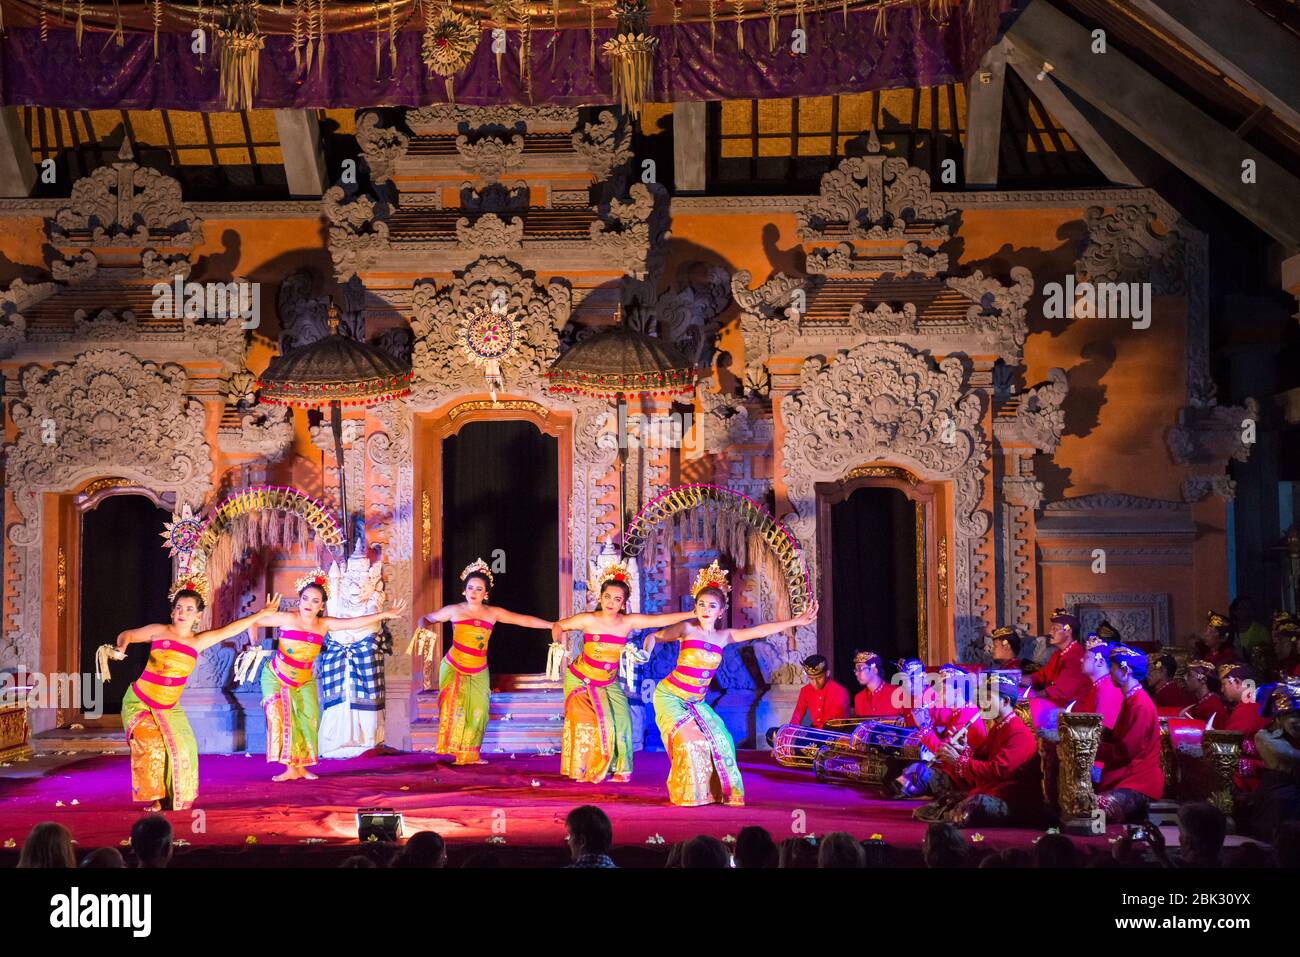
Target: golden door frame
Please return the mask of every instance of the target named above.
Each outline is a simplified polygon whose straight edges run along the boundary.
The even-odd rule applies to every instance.
[[[415,537],[412,567],[418,570],[412,592],[416,608],[437,609],[453,597],[443,595],[443,576],[446,557],[442,518],[444,506],[442,478],[444,440],[458,433],[465,425],[474,422],[526,421],[557,440],[557,519],[559,558],[557,605],[562,614],[573,588],[572,551],[568,530],[573,476],[573,414],[557,411],[525,396],[501,396],[495,401],[485,395],[481,397],[459,398],[431,412],[416,413],[413,433],[415,453]],[[440,641],[425,670],[424,686],[426,690],[435,684],[433,671],[441,657]]]
[[[871,465],[852,469],[838,481],[817,483],[817,543],[819,571],[819,599],[824,610],[817,623],[818,653],[834,661],[834,622],[830,611],[834,606],[831,507],[848,499],[855,491],[865,488],[886,488],[901,491],[914,505],[916,536],[917,657],[927,664],[934,664],[935,651],[944,641],[944,625],[948,611],[946,580],[946,536],[941,534],[942,483],[922,480],[907,469],[893,466]]]

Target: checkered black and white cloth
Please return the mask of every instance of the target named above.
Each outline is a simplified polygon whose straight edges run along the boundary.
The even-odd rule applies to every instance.
[[[382,710],[384,706],[384,680],[383,657],[377,643],[378,635],[373,635],[348,643],[337,641],[327,634],[318,661],[317,679],[321,690],[322,708],[327,709],[338,704],[349,703],[351,707],[363,710]],[[351,688],[346,687],[350,675]]]

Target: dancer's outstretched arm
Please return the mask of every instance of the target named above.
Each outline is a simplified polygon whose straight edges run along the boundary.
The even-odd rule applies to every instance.
[[[214,645],[236,636],[247,630],[260,624],[275,614],[280,602],[280,594],[268,595],[266,605],[260,610],[235,621],[221,628],[207,630],[198,634],[193,642],[200,652]]]
[[[592,626],[593,614],[589,612],[582,612],[557,621],[552,624],[551,628],[554,638],[561,632],[570,631],[581,631],[585,632]]]
[[[121,632],[117,637],[116,647],[119,652],[124,650],[128,644],[152,641],[157,634],[169,632],[169,626],[164,624],[151,624]]]
[[[686,622],[683,620],[659,630],[646,637],[643,643],[642,652],[648,654],[652,651],[656,643],[661,642],[667,643],[678,640],[686,634]],[[696,617],[693,612],[690,617]]]
[[[644,628],[669,626],[696,618],[698,613],[694,610],[683,612],[655,614],[626,614],[624,619],[632,630]]]
[[[348,618],[334,618],[328,617],[321,619],[322,624],[329,630],[338,630],[361,629],[398,617],[402,614],[406,606],[405,600],[399,600],[395,605],[388,609],[367,615]]]
[[[454,603],[442,607],[434,612],[422,616],[416,623],[417,628],[430,626],[437,623],[451,621],[460,605],[460,603]]]
[[[526,628],[545,630],[551,630],[553,622],[529,615],[518,614],[502,608],[496,608],[494,622],[510,624]]]
[[[818,602],[813,601],[801,616],[778,622],[773,622],[742,629],[732,629],[730,633],[732,642],[748,641],[769,636],[792,628],[810,624],[817,619]]]

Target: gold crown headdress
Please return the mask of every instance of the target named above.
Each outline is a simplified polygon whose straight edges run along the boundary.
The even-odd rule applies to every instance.
[[[473,573],[481,573],[487,580],[489,589],[494,586],[494,578],[488,565],[480,557],[465,567],[460,575],[460,579],[463,583]]]
[[[329,597],[328,575],[324,570],[318,567],[295,580],[294,585],[295,593],[299,593],[308,586],[315,586],[320,588],[327,601]]]
[[[863,650],[855,653],[853,664],[855,669],[863,665],[870,664],[875,664],[880,671],[882,662],[879,656],[875,653],[870,651]]]
[[[1210,610],[1207,614],[1207,623],[1213,628],[1220,629],[1229,627],[1229,620],[1215,610]]]
[[[590,577],[588,581],[589,597],[598,598],[603,585],[610,580],[620,582],[628,587],[630,594],[631,582],[631,574],[629,566],[626,562],[616,560],[606,564]]]
[[[171,587],[168,593],[168,602],[173,603],[180,592],[187,590],[197,593],[206,607],[209,599],[209,583],[205,575],[201,574],[182,575]]]
[[[700,571],[691,590],[692,598],[698,598],[700,592],[707,588],[716,588],[725,595],[729,593],[730,587],[727,581],[728,572],[720,567],[715,559],[710,565]]]
[[[1217,676],[1217,671],[1216,666],[1211,662],[1201,659],[1196,659],[1188,662],[1186,667],[1188,671],[1198,671],[1210,676]]]

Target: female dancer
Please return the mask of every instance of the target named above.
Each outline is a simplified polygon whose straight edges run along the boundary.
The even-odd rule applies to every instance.
[[[452,645],[441,664],[439,675],[439,724],[435,751],[440,754],[453,754],[455,764],[486,764],[480,757],[480,749],[486,728],[490,699],[489,674],[487,667],[487,647],[493,626],[499,622],[527,628],[550,629],[553,622],[488,605],[487,601],[494,579],[486,563],[480,558],[465,568],[459,577],[465,583],[464,602],[447,605],[421,618],[418,627],[449,621],[453,624]]]
[[[717,629],[717,623],[726,607],[727,573],[715,562],[699,573],[693,589],[696,623],[682,623],[656,633],[647,640],[645,650],[651,650],[655,641],[672,641],[683,637],[675,670],[659,683],[654,694],[655,719],[672,761],[667,785],[672,803],[686,807],[712,803],[743,805],[743,785],[735,757],[734,743],[722,720],[703,700],[726,645],[763,638],[794,627],[810,624],[816,619],[817,603],[813,601],[803,615],[792,619],[739,629]]]
[[[406,604],[400,601],[391,608],[368,615],[349,618],[325,617],[325,606],[328,596],[327,574],[318,568],[294,582],[299,598],[298,609],[292,612],[271,612],[262,623],[280,629],[276,653],[261,675],[262,704],[266,717],[267,762],[284,764],[285,771],[273,777],[273,781],[317,778],[307,768],[317,763],[317,736],[319,721],[319,704],[312,666],[321,649],[324,635],[332,630],[365,628],[400,616]]]
[[[599,783],[612,773],[614,783],[630,782],[633,748],[631,718],[626,694],[618,678],[619,660],[631,631],[642,628],[668,626],[696,617],[693,611],[658,615],[624,614],[624,609],[630,596],[629,569],[625,563],[611,562],[589,583],[591,591],[598,595],[598,610],[588,613],[579,613],[552,625],[553,640],[558,643],[563,630],[582,630],[583,636],[582,654],[564,671],[564,720],[561,773],[577,781]]]
[[[150,654],[145,670],[125,694],[122,704],[122,718],[130,749],[132,801],[153,801],[150,810],[163,810],[163,801],[169,799],[172,811],[190,808],[198,793],[198,752],[194,734],[179,701],[187,679],[196,666],[199,653],[261,623],[279,604],[279,595],[269,596],[265,608],[220,628],[198,632],[198,618],[206,603],[207,583],[203,576],[194,576],[176,583],[168,594],[172,607],[170,624],[147,625],[120,633],[110,657],[123,660],[127,644],[150,641]]]

